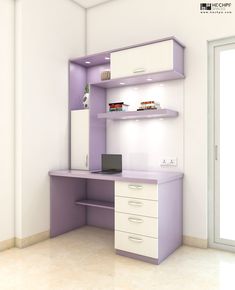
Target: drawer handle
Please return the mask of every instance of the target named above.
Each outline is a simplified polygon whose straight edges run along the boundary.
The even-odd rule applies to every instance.
[[[133,189],[141,189],[144,187],[140,185],[129,184],[128,187],[128,188]]]
[[[133,242],[139,243],[143,242],[143,239],[130,236],[128,236],[128,239]]]
[[[133,73],[138,73],[145,72],[145,68],[138,68],[134,70]]]
[[[127,219],[130,220],[128,221],[135,223],[143,223],[144,221],[142,219],[138,218],[133,218],[131,217]]]
[[[132,206],[141,207],[143,205],[142,202],[132,201],[128,201],[128,204]]]

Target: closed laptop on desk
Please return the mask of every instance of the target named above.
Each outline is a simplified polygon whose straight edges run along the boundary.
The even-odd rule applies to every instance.
[[[95,173],[113,174],[122,172],[122,155],[120,154],[102,154],[101,159],[102,169],[103,170],[94,172]]]

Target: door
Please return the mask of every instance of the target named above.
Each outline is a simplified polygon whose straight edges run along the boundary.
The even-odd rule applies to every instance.
[[[210,211],[214,223],[210,223],[211,232],[210,241],[211,246],[224,249],[235,250],[235,173],[235,103],[235,43],[229,39],[213,45],[213,50],[210,50],[211,65],[210,69],[212,69],[211,73],[213,86],[210,105],[213,112],[211,122],[213,122],[212,126],[209,126],[209,130],[213,129],[211,144],[213,147],[208,149],[213,152],[212,161],[208,166],[213,166],[212,183],[213,196]]]
[[[88,109],[85,109],[81,110],[71,111],[71,169],[84,170],[88,170],[89,168],[89,111]]]

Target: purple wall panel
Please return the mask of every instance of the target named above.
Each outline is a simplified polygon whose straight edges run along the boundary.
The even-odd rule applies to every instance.
[[[69,111],[72,110],[83,109],[82,98],[84,91],[85,84],[87,83],[86,73],[86,69],[83,67],[79,65],[72,63],[70,63],[69,70]]]
[[[114,202],[114,183],[113,181],[91,180],[87,180],[87,199],[102,201]],[[97,208],[93,208],[89,207],[88,209],[87,207],[87,224],[89,225],[110,229],[114,229],[114,210],[109,210]]]
[[[184,75],[184,49],[182,49],[182,45],[181,47],[177,42],[174,42],[173,45],[174,46],[173,49],[174,69],[174,71],[176,71]]]
[[[114,202],[114,181],[97,180],[93,179],[94,180],[87,180],[87,199],[90,199],[99,201],[103,201]]]
[[[182,212],[182,205],[183,201],[182,196],[182,179],[179,179],[168,183],[160,184],[158,188],[158,206],[159,204],[158,213],[158,218],[159,222],[158,229],[158,243],[159,263],[163,260],[182,244],[183,225]]]
[[[102,64],[104,65],[94,66],[93,66],[87,69],[87,82],[89,83],[93,83],[100,82],[101,80],[101,71],[102,73],[105,69],[106,70],[110,69],[110,65],[108,64]]]
[[[96,86],[91,86],[90,97],[90,140],[89,142],[90,150],[89,166],[90,170],[100,169],[101,165],[101,154],[106,153],[106,121],[101,119],[97,119],[97,114],[105,112],[106,106],[106,90],[102,88],[94,87]]]
[[[86,224],[86,207],[82,206],[75,205],[75,201],[80,199],[84,199],[86,194],[86,179],[82,179],[62,177],[52,177],[51,175],[50,180],[50,236],[54,237],[69,231],[80,227]]]
[[[114,210],[105,209],[90,207],[88,207],[87,210],[87,225],[110,229],[114,229]]]

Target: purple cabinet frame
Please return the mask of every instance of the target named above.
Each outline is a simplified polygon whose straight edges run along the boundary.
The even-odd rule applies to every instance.
[[[103,117],[106,112],[106,89],[120,86],[120,82],[124,82],[126,86],[147,83],[146,78],[151,78],[152,82],[172,80],[184,78],[184,45],[174,37],[169,37],[140,44],[95,54],[70,60],[69,65],[69,121],[70,119],[70,111],[83,109],[82,98],[86,84],[90,84],[90,102],[89,106],[90,118],[89,170],[95,170],[100,168],[100,158],[101,154],[106,152],[106,122],[105,118],[97,118],[98,115]],[[110,68],[110,53],[140,46],[147,45],[168,40],[173,40],[173,58],[174,68],[170,71],[165,71],[161,72],[108,80],[106,81],[101,81],[101,72]],[[177,116],[177,112],[173,112],[168,114],[163,114],[162,118],[175,117]],[[149,116],[148,112],[143,112],[139,114],[141,118]],[[129,115],[133,114],[137,119],[136,112],[128,112]],[[71,159],[71,155],[69,151],[69,160]],[[158,117],[156,113],[154,117]],[[70,164],[68,168],[72,168]]]
[[[70,170],[50,171],[50,185],[51,189],[50,202],[50,236],[53,237],[81,227],[85,225],[90,225],[114,230],[114,210],[112,206],[114,203],[114,181],[120,181],[158,184],[158,216],[159,222],[158,226],[159,236],[157,245],[158,249],[158,259],[154,259],[118,250],[116,251],[118,254],[158,264],[182,244],[182,182],[183,174],[175,172],[155,172],[125,171],[120,174],[110,175],[95,174],[88,171]],[[69,65],[69,121],[71,110],[79,110],[83,109],[82,98],[86,83],[90,84],[90,100],[89,105],[90,123],[89,166],[90,170],[100,169],[100,158],[101,154],[106,152],[106,119],[101,116],[107,116],[106,111],[106,89],[114,87],[120,86],[120,82],[125,82],[125,85],[141,84],[146,83],[146,77],[151,77],[153,82],[184,78],[184,60],[183,55],[184,47],[174,36],[162,39],[144,43],[70,60]],[[172,71],[165,71],[160,73],[140,75],[136,77],[129,77],[104,81],[99,80],[102,71],[110,68],[110,54],[115,51],[125,50],[130,48],[168,40],[174,40],[174,67]],[[177,112],[171,112],[168,110],[165,117],[173,117],[177,116]],[[137,112],[131,113],[129,117],[133,117]],[[69,160],[71,155],[69,151]]]

